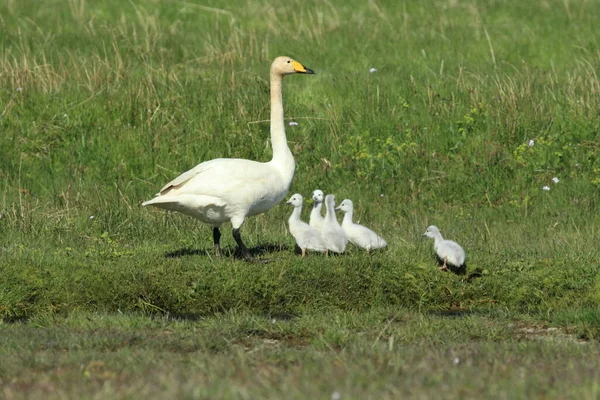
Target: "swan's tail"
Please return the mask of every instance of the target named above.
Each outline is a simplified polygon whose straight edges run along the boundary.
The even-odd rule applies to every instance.
[[[165,198],[157,197],[156,197],[152,199],[144,202],[143,201],[142,206],[154,205],[155,204],[165,203]],[[168,198],[166,202],[172,202],[172,200],[168,200]]]
[[[176,198],[168,196],[158,196],[141,204],[145,207],[151,205],[160,208],[172,209],[174,205],[175,206],[181,203],[181,199]]]
[[[181,194],[176,195],[160,195],[150,200],[143,202],[141,206],[146,206],[151,205],[160,208],[175,211],[194,216],[198,213],[204,214],[209,210],[215,212],[222,213],[226,203],[221,199],[216,197],[203,195]]]

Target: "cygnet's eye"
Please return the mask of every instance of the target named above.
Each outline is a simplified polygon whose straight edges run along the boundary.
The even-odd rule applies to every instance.
[[[291,60],[287,60],[287,63],[291,63]]]

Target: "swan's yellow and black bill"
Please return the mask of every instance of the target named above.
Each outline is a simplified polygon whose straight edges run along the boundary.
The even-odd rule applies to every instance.
[[[314,74],[314,73],[315,72],[310,69],[305,67],[300,63],[296,61],[292,61],[292,65],[295,71],[295,72],[299,73]]]

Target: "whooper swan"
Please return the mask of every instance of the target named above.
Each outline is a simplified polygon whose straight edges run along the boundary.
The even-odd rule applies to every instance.
[[[245,159],[228,159],[220,158],[204,162],[184,173],[163,187],[156,197],[143,203],[143,206],[152,205],[159,208],[180,212],[198,219],[213,226],[213,238],[216,257],[221,256],[219,226],[224,222],[232,221],[233,236],[243,257],[248,261],[254,260],[250,252],[243,242],[240,233],[240,228],[246,217],[266,212],[282,200],[289,188],[295,171],[295,161],[287,143],[284,127],[282,96],[282,81],[284,76],[297,73],[310,74],[315,73],[290,57],[277,57],[272,64],[270,73],[271,111],[271,140],[273,152],[272,160],[264,163]]]
[[[303,197],[299,194],[295,194],[285,203],[291,204],[294,208],[292,213],[288,220],[289,228],[290,232],[295,239],[298,246],[301,250],[303,258],[305,256],[306,250],[312,250],[320,252],[324,252],[326,250],[321,237],[320,231],[303,222],[300,218],[302,209]]]
[[[330,194],[325,197],[326,214],[321,231],[321,236],[327,249],[326,254],[327,255],[329,250],[338,253],[344,253],[347,243],[347,238],[344,231],[336,219],[335,210],[335,199],[334,195]]]
[[[313,201],[313,207],[311,210],[309,221],[309,225],[315,228],[320,231],[321,230],[324,219],[321,213],[322,205],[324,198],[324,192],[318,189],[313,191],[312,199]]]
[[[349,199],[345,199],[336,209],[343,211],[345,214],[341,225],[348,238],[349,242],[368,251],[385,247],[387,246],[387,242],[372,230],[366,227],[353,222],[353,202]]]
[[[434,239],[434,250],[440,262],[443,263],[440,269],[443,270],[448,270],[448,266],[454,272],[461,274],[465,274],[466,270],[465,259],[466,257],[464,249],[457,243],[453,241],[444,239],[436,226],[429,226],[423,235]]]

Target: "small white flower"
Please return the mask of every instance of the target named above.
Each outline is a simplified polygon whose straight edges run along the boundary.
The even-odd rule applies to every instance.
[[[377,69],[373,67],[369,69],[369,72],[372,73],[377,72]]]
[[[453,360],[454,365],[458,365],[460,363],[460,359],[457,357],[456,356]]]
[[[290,121],[289,124],[289,126],[298,126],[298,122],[292,121]]]
[[[535,141],[533,140],[529,140],[528,146],[531,147],[533,147],[535,143]]]
[[[64,113],[63,116],[65,118],[67,118],[68,117],[66,113]]]
[[[550,187],[548,186],[544,186],[543,185],[542,190],[549,191],[550,191]]]
[[[95,217],[96,216],[92,215],[88,218],[91,220],[95,218]]]
[[[384,197],[384,194],[382,193],[381,192],[380,197]]]
[[[22,92],[23,88],[21,87],[17,87],[16,90],[18,92]]]
[[[557,183],[559,183],[559,178],[555,177],[553,179],[552,177],[552,181],[556,184]]]
[[[276,319],[274,317],[271,321],[272,324],[275,324],[276,323]]]
[[[331,400],[339,400],[341,399],[341,395],[338,391],[334,391],[331,395]]]

